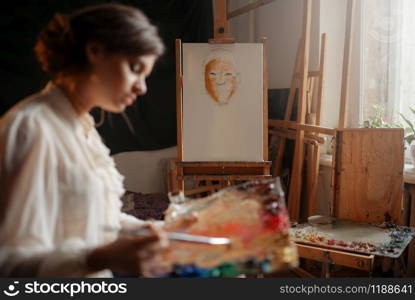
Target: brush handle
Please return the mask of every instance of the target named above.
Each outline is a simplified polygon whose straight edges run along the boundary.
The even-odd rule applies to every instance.
[[[170,240],[189,242],[195,243],[199,243],[213,245],[226,245],[231,243],[230,239],[223,237],[211,237],[184,233],[174,232],[167,232],[167,235]],[[119,230],[118,233],[123,234],[135,235],[142,236],[147,236],[152,234],[150,230],[144,228],[137,230]]]

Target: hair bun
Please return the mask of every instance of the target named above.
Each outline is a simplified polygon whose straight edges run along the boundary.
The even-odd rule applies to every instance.
[[[53,74],[60,72],[71,62],[68,60],[70,52],[73,49],[74,41],[69,18],[62,14],[56,13],[45,28],[40,32],[35,49],[38,59],[44,70]]]
[[[43,69],[54,77],[62,75],[71,75],[84,72],[89,70],[90,64],[86,52],[87,42],[95,42],[103,46],[108,53],[135,56],[153,54],[159,56],[164,52],[164,46],[155,27],[151,25],[147,17],[137,8],[114,3],[108,3],[86,7],[67,16],[57,13],[40,33],[35,48],[36,55]]]
[[[60,34],[63,36],[67,35],[70,31],[70,23],[68,19],[69,18],[64,15],[59,13],[56,13],[51,20],[49,26],[49,31],[58,35]]]

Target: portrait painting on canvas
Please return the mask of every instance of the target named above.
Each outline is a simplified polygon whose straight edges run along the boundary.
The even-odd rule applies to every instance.
[[[263,44],[216,44],[184,43],[182,64],[183,72],[182,132],[183,140],[183,161],[263,161]]]
[[[204,63],[205,83],[206,90],[213,100],[220,104],[227,104],[235,94],[238,84],[239,73],[237,71],[237,66],[232,52],[221,49],[215,49],[210,51]]]

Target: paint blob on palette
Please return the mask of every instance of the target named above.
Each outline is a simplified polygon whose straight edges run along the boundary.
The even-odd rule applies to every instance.
[[[182,204],[171,204],[166,214],[166,221],[164,229],[168,231],[215,237],[225,237],[231,240],[230,245],[211,245],[172,241],[170,247],[163,255],[163,262],[155,273],[162,273],[180,277],[232,277],[241,274],[267,273],[295,267],[298,262],[297,250],[289,235],[290,224],[281,185],[278,180],[248,182],[238,186],[228,188],[205,198],[189,200]]]

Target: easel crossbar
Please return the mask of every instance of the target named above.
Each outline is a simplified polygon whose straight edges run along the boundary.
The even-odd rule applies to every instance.
[[[269,126],[285,128],[301,130],[305,131],[318,133],[333,136],[335,136],[337,130],[332,128],[313,125],[305,124],[301,124],[293,121],[277,120],[269,120],[268,122]]]

